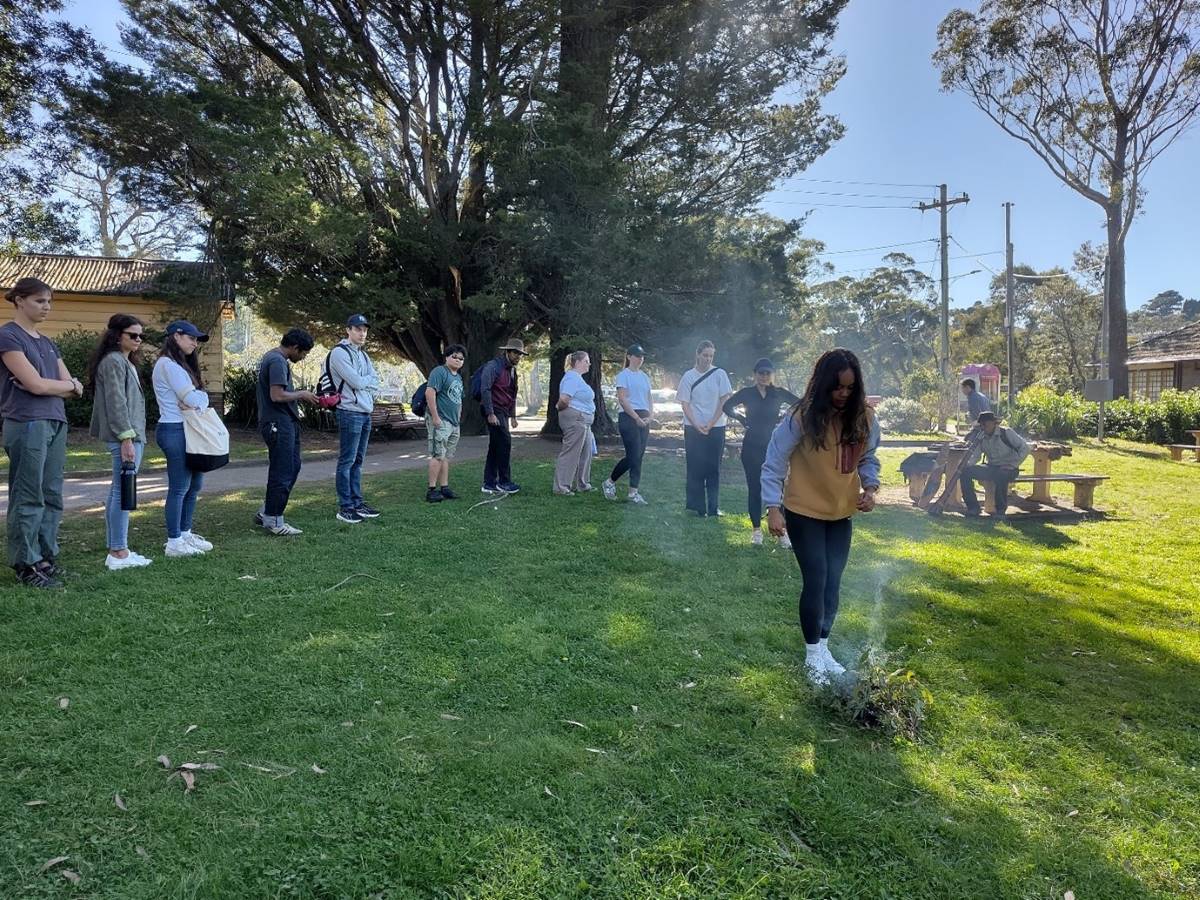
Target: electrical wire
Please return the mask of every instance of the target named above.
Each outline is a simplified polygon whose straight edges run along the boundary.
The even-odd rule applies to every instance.
[[[829,251],[813,254],[813,256],[820,257],[834,255],[848,255],[875,251],[885,249],[890,249],[899,247],[912,246],[928,243],[936,243],[938,238],[930,238],[921,240],[884,245],[880,245],[850,250]]]
[[[852,185],[891,187],[936,188],[940,185],[923,183],[890,183],[871,181],[866,181],[831,179],[822,179],[797,176],[788,179],[788,181],[797,181],[809,183]]]

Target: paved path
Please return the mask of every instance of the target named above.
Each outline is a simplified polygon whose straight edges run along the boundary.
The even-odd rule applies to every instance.
[[[423,470],[427,466],[426,441],[422,440],[375,440],[370,444],[364,466],[364,475],[409,470]],[[100,477],[67,477],[64,483],[64,509],[68,511],[102,512],[110,488],[111,476]],[[230,466],[207,474],[202,491],[206,494],[224,493],[250,489],[261,491],[265,488],[267,467],[264,463],[246,466]],[[523,419],[518,430],[514,432],[514,458],[552,455],[559,449],[556,442],[539,440],[536,435],[542,424],[541,418]],[[165,470],[139,474],[139,505],[147,505],[163,502],[167,486]],[[327,482],[332,493],[336,459],[330,456],[312,460],[305,460],[298,479],[300,483]],[[487,448],[487,435],[462,437],[454,461],[459,462],[484,459]],[[7,486],[0,483],[0,519],[7,513]]]

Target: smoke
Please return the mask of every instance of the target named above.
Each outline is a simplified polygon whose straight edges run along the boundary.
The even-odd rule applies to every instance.
[[[857,658],[866,660],[867,664],[874,664],[880,661],[886,654],[885,648],[887,635],[887,630],[884,618],[884,589],[891,581],[896,568],[895,563],[884,563],[876,568],[872,576],[873,586],[873,599],[868,615],[865,644],[858,648]]]

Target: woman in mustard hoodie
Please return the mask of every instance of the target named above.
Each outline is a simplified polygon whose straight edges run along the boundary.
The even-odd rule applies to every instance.
[[[854,353],[840,348],[825,352],[817,361],[803,397],[773,432],[762,471],[761,487],[770,532],[777,537],[787,533],[802,572],[803,586],[800,601],[800,620],[806,644],[806,667],[810,680],[821,685],[845,671],[828,650],[828,638],[838,610],[841,577],[849,556],[852,535],[851,518],[856,511],[867,512],[874,508],[880,468],[876,453],[881,431],[873,411],[867,406],[860,365]]]

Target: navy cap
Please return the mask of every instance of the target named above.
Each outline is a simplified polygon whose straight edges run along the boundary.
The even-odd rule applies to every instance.
[[[769,358],[764,357],[759,359],[754,366],[754,370],[756,373],[766,371],[773,372],[775,368],[772,362]]]
[[[200,342],[207,342],[209,339],[209,335],[201,331],[193,324],[185,320],[177,320],[167,325],[165,332],[167,336],[175,334],[183,334],[192,337]]]
[[[626,351],[627,355],[644,358],[646,354],[643,347],[639,344],[633,344],[628,347]]]
[[[369,327],[369,323],[366,317],[362,314],[353,314],[347,321],[347,327]]]

